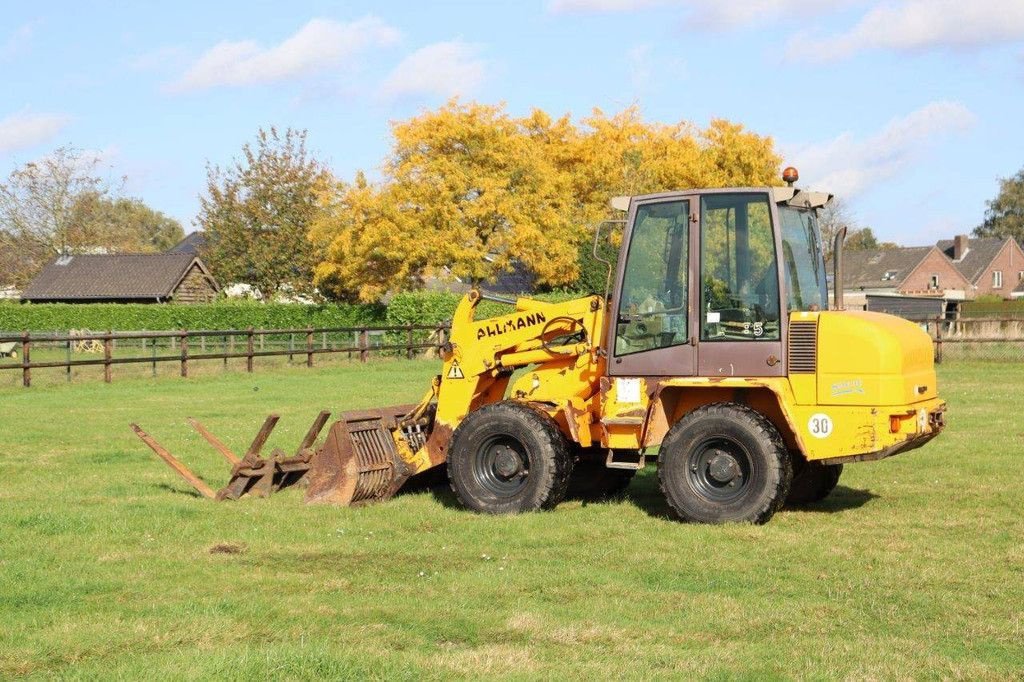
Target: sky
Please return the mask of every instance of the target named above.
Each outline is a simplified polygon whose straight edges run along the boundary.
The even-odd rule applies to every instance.
[[[513,115],[527,114],[534,107],[579,118],[598,107],[610,113],[637,103],[647,121],[706,123],[724,117],[773,138],[785,164],[800,169],[800,185],[831,192],[842,198],[858,224],[872,227],[879,238],[913,246],[968,232],[984,218],[985,202],[998,192],[998,180],[1024,168],[1024,0],[544,0],[513,2],[330,2],[318,0],[76,2],[0,0],[0,176],[67,143],[97,156],[110,179],[128,177],[125,191],[193,228],[208,164],[229,164],[262,125],[307,129],[309,146],[343,180],[361,169],[374,176],[389,148],[389,123],[442,105],[448,98],[505,104]]]

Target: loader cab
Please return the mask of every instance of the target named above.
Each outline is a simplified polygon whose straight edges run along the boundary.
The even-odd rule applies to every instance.
[[[607,326],[608,371],[611,376],[785,376],[787,371],[785,350],[789,312],[828,309],[825,267],[815,211],[832,197],[785,187],[768,187],[672,192],[631,198],[609,305],[613,323]]]

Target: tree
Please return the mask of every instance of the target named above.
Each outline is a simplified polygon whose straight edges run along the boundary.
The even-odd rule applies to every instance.
[[[831,259],[836,235],[843,226],[848,229],[847,240],[859,229],[855,226],[855,221],[851,211],[844,199],[834,198],[824,209],[819,211],[818,220],[819,229],[826,260]]]
[[[899,245],[893,242],[879,242],[877,238],[870,227],[864,227],[859,229],[854,230],[848,234],[844,244],[844,249],[851,251],[861,251],[879,249],[888,249],[899,248]]]
[[[578,280],[595,223],[612,215],[607,203],[612,196],[690,187],[776,183],[778,162],[770,141],[725,121],[715,121],[703,132],[686,123],[667,125],[645,123],[635,107],[610,117],[598,111],[575,126],[568,116],[554,119],[540,109],[523,118],[513,118],[501,107],[453,102],[392,127],[393,142],[381,182],[373,186],[360,174],[353,183],[340,183],[324,199],[324,212],[310,234],[322,258],[315,273],[318,286],[336,296],[375,300],[386,292],[419,287],[429,276],[447,273],[465,280],[491,280],[517,259],[531,267],[543,287],[571,286]]]
[[[1014,237],[1019,243],[1024,243],[1024,168],[1012,177],[1000,179],[1000,187],[997,196],[985,203],[987,207],[983,223],[974,229],[973,234],[977,237]]]
[[[330,185],[330,177],[324,166],[307,151],[306,132],[288,129],[282,134],[272,127],[258,130],[255,143],[243,145],[241,159],[235,160],[230,167],[208,166],[207,192],[202,198],[197,224],[207,232],[203,257],[222,282],[247,283],[269,297],[284,287],[296,292],[310,292],[313,286],[314,251],[307,235],[320,208],[321,197]]]
[[[100,160],[70,146],[63,146],[40,160],[27,163],[11,172],[6,183],[0,185],[0,246],[7,254],[6,259],[15,262],[9,275],[10,283],[20,286],[25,284],[50,260],[62,253],[104,247],[92,240],[92,230],[75,219],[75,206],[80,197],[90,194],[106,198],[111,191],[110,185],[96,174]]]
[[[81,238],[83,242],[96,244],[108,252],[137,253],[163,252],[180,242],[184,236],[183,228],[178,221],[148,206],[139,199],[122,197],[111,198],[93,190],[79,195],[72,208],[72,221],[82,233]]]

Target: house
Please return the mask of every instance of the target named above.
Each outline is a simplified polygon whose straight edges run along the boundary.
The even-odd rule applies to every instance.
[[[894,295],[928,297],[946,300],[961,300],[971,297],[972,285],[950,259],[936,246],[921,246],[844,252],[844,302],[848,308],[864,307],[869,295]]]
[[[65,255],[46,265],[21,294],[22,301],[36,303],[83,303],[106,302],[129,303],[197,303],[210,301],[218,294],[219,286],[199,257],[185,253],[168,254]]]
[[[951,240],[942,240],[935,244],[971,284],[971,294],[968,298],[973,299],[985,295],[994,295],[1006,299],[1014,298],[1014,291],[1024,278],[1024,252],[1014,238],[970,238],[966,235],[959,235]]]

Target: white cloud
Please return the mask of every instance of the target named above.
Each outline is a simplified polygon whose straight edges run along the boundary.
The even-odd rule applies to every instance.
[[[487,72],[486,62],[479,57],[480,46],[456,40],[431,44],[416,51],[401,61],[387,77],[379,88],[378,95],[384,99],[394,99],[406,96],[433,95],[445,97],[470,94],[484,82]]]
[[[689,0],[682,3],[691,9],[688,22],[693,25],[714,30],[729,30],[751,25],[756,25],[790,16],[795,22],[802,22],[811,17],[838,10],[863,0],[746,0],[740,1],[712,0]]]
[[[36,22],[30,22],[20,26],[0,44],[0,58],[5,59],[11,58],[26,49],[34,36]]]
[[[679,0],[551,0],[548,4],[548,11],[554,13],[595,13],[636,11],[662,5],[676,4]]]
[[[0,120],[0,153],[8,153],[33,146],[48,141],[58,134],[72,120],[69,116],[62,114],[39,114],[17,113]]]
[[[841,9],[847,5],[864,2],[864,0],[551,0],[547,6],[550,13],[595,13],[634,12],[660,7],[676,8],[685,15],[687,24],[711,30],[730,30],[754,24],[763,24],[789,15],[803,21],[808,17]]]
[[[861,140],[850,133],[844,133],[829,141],[794,150],[784,156],[801,170],[802,177],[809,180],[813,186],[847,198],[854,196],[904,170],[941,136],[964,131],[973,126],[976,118],[965,106],[956,102],[939,101],[931,103],[904,116],[891,120],[877,133]]]
[[[1024,41],[1024,2],[1000,0],[904,0],[880,5],[870,10],[848,31],[832,36],[800,34],[790,40],[787,53],[790,58],[817,61],[835,60],[867,49],[886,49],[903,52],[921,51],[927,49],[974,48],[1003,43]]]
[[[356,21],[345,23],[327,19],[313,19],[291,36],[275,46],[263,47],[253,40],[221,42],[208,50],[175,82],[167,88],[173,92],[200,90],[220,86],[245,86],[305,77],[343,64],[368,48],[392,45],[400,39],[399,31],[374,17],[368,16]]]

